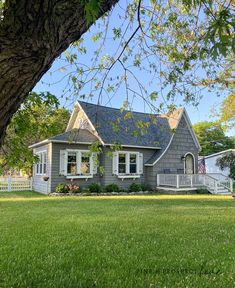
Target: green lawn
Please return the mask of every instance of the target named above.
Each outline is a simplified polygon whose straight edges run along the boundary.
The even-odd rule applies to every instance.
[[[235,201],[229,196],[186,195],[182,196],[158,196],[80,197],[63,198],[43,196],[32,192],[0,193],[0,287],[41,287],[45,288],[54,287],[98,287],[103,288],[150,287],[154,288],[191,287],[195,288],[202,287],[235,287]]]

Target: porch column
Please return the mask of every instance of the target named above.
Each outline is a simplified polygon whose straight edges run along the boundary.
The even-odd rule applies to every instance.
[[[230,179],[230,192],[233,192],[233,181],[234,180]]]
[[[161,175],[157,174],[157,186],[160,186],[160,177],[159,176]]]
[[[179,175],[177,173],[176,178],[176,188],[179,188]]]

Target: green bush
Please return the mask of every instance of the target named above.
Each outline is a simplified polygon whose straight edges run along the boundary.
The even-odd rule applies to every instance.
[[[88,187],[90,192],[93,193],[98,193],[102,192],[102,190],[101,186],[97,183],[93,183],[88,186],[90,187]]]
[[[204,188],[200,188],[196,190],[196,193],[199,194],[209,194],[208,190]]]
[[[118,185],[114,183],[112,183],[110,184],[105,187],[105,191],[108,192],[119,192],[119,190],[120,190]]]
[[[142,183],[140,186],[142,191],[152,191],[152,189],[150,185],[145,183]]]
[[[141,191],[141,189],[140,185],[134,182],[130,185],[129,190],[131,192],[137,192]]]
[[[69,188],[67,184],[61,183],[57,185],[56,189],[55,189],[57,193],[68,193],[69,192]]]

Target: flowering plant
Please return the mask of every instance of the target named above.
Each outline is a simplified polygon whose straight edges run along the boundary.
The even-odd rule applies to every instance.
[[[82,192],[81,191],[81,190],[79,186],[73,183],[73,179],[71,179],[71,184],[68,184],[67,186],[69,190],[69,192],[74,193]]]

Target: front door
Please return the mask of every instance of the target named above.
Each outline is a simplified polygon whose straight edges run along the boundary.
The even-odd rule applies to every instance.
[[[185,158],[185,174],[194,174],[194,158],[191,154],[187,154]]]

